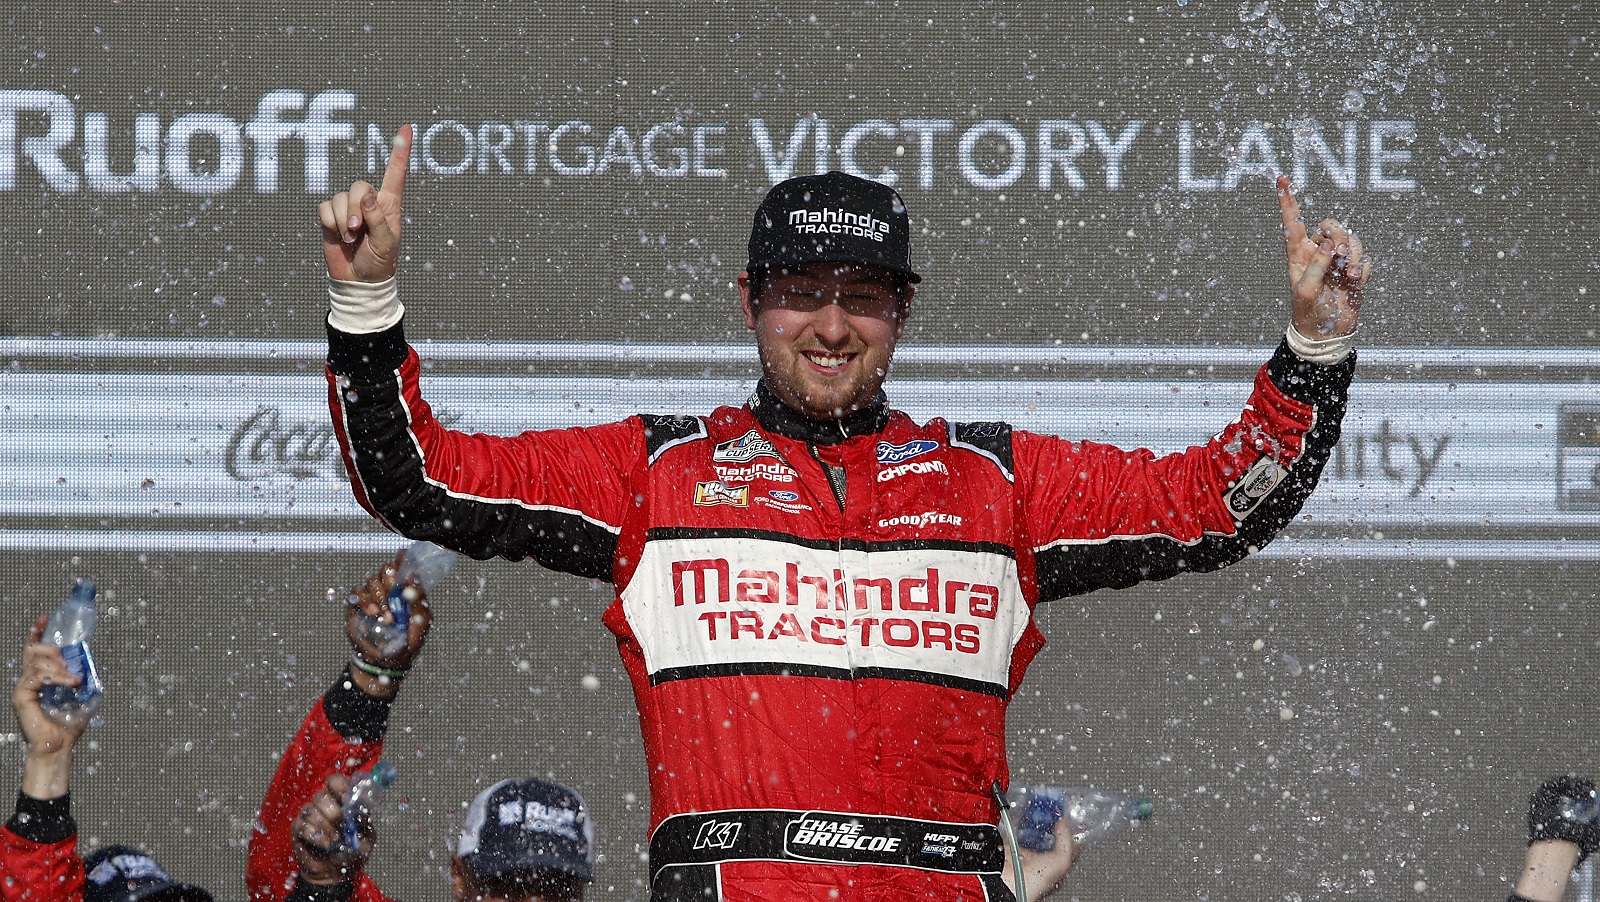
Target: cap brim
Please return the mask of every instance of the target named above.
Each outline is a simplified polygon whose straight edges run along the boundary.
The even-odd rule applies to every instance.
[[[208,891],[196,886],[180,884],[170,884],[166,886],[153,888],[143,893],[137,893],[131,897],[134,902],[216,902]]]
[[[746,263],[746,271],[787,266],[800,266],[816,263],[847,263],[878,268],[900,275],[913,284],[923,281],[920,275],[908,268],[889,265],[882,262],[863,260],[856,256],[825,254],[805,259],[797,259],[750,261]]]
[[[474,854],[461,859],[475,875],[491,878],[502,878],[517,874],[523,874],[543,871],[561,873],[591,884],[594,880],[592,870],[581,864],[561,859],[531,856],[516,862],[497,861],[493,863],[481,860],[481,856]]]

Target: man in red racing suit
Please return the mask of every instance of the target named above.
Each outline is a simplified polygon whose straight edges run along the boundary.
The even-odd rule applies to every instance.
[[[420,394],[418,355],[406,345],[391,280],[406,146],[397,147],[380,190],[360,183],[322,206],[331,285],[330,407],[358,501],[391,529],[484,559],[498,555],[616,584],[616,601],[605,611],[636,693],[651,786],[651,899],[1006,899],[994,792],[1006,782],[1005,707],[1043,641],[1030,616],[1038,601],[1226,566],[1266,544],[1300,509],[1335,442],[1353,362],[1347,340],[1365,271],[1350,236],[1329,219],[1314,237],[1287,229],[1296,326],[1259,374],[1242,417],[1205,444],[1167,457],[1022,432],[1002,423],[917,423],[887,406],[880,385],[912,295],[905,208],[891,189],[835,172],[778,184],[758,209],[747,272],[739,277],[746,322],[757,334],[765,376],[748,403],[697,417],[636,416],[615,424],[495,437],[443,429]],[[1279,186],[1286,224],[1299,219],[1285,183]]]

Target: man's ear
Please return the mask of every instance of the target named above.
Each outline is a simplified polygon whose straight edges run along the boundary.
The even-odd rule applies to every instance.
[[[741,306],[746,328],[752,330],[756,329],[756,308],[754,300],[751,295],[751,283],[749,271],[744,271],[738,275],[736,282],[741,301]]]
[[[915,286],[907,282],[905,286],[902,300],[899,306],[895,332],[896,342],[902,337],[909,315],[915,293]]]

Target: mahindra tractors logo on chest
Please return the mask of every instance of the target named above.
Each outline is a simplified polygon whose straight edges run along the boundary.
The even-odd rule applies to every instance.
[[[939,446],[937,442],[926,440],[915,440],[897,445],[886,442],[879,442],[876,447],[877,462],[881,464],[898,464],[915,457],[937,450]]]
[[[782,459],[773,446],[755,430],[750,430],[739,438],[718,444],[715,448],[712,456],[714,461],[745,463],[758,458],[767,457]]]

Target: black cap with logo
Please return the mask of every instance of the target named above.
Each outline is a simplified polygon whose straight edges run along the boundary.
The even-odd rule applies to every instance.
[[[586,882],[592,882],[595,857],[594,827],[581,796],[567,787],[533,778],[504,780],[482,791],[472,802],[460,832],[457,854],[477,877],[493,877],[549,871],[567,874]]]
[[[114,845],[99,849],[84,859],[86,881],[83,896],[84,902],[213,902],[213,897],[203,889],[174,882],[163,868],[148,854],[128,846]]]
[[[922,279],[911,267],[908,216],[903,202],[896,191],[882,184],[836,171],[820,175],[797,177],[779,183],[769,191],[757,209],[749,241],[748,271],[786,265],[820,262],[859,263],[897,272],[914,284]]]

